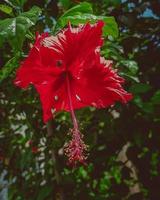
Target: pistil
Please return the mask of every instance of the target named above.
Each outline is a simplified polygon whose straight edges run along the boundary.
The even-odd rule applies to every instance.
[[[65,152],[69,159],[69,164],[70,164],[74,166],[79,162],[82,163],[84,163],[86,159],[85,153],[87,149],[87,147],[84,143],[82,139],[82,135],[79,130],[78,123],[74,112],[72,100],[71,88],[70,84],[70,80],[69,73],[67,73],[66,76],[67,93],[68,95],[69,108],[71,115],[71,116],[73,123],[73,129],[71,129],[70,133],[72,137],[71,141],[65,146]]]

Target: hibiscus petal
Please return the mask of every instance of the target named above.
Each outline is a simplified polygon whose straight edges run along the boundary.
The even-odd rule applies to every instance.
[[[66,86],[64,82],[65,80],[63,74],[53,81],[48,82],[45,84],[39,84],[35,85],[36,88],[40,96],[40,99],[42,104],[43,114],[43,118],[44,122],[47,122],[51,117],[52,119],[52,109],[56,111],[56,112],[62,110],[68,110],[68,101],[66,92]]]
[[[17,71],[16,78],[14,82],[17,86],[19,86],[23,88],[25,88],[30,84],[39,84],[48,82],[55,78],[61,73],[62,69],[56,67],[56,60],[52,58],[55,57],[55,54],[49,50],[42,46],[42,39],[43,41],[45,37],[48,37],[48,34],[42,34],[42,36],[40,36],[38,35],[35,43],[28,56],[21,64],[21,65]],[[57,60],[59,59],[58,57]]]
[[[92,64],[90,61],[90,56],[88,59],[88,63],[86,60],[86,65],[90,65],[90,67],[86,68],[84,68],[82,72],[79,75],[79,79],[74,82],[74,88],[77,92],[78,93],[82,103],[86,106],[94,106],[98,108],[105,107],[112,105],[117,101],[121,101],[121,102],[125,103],[131,99],[132,95],[128,93],[123,89],[121,85],[124,81],[121,77],[118,76],[116,72],[112,69],[110,63],[108,63],[109,65],[108,66],[103,63],[100,62],[100,57],[96,54],[92,60]]]
[[[65,38],[66,36],[66,41],[69,46],[65,49],[67,57],[66,60],[66,64],[70,69],[71,71],[75,69],[78,66],[74,64],[78,59],[79,63],[84,61],[83,60],[91,53],[97,51],[97,48],[101,47],[103,43],[102,37],[102,29],[104,25],[104,21],[100,21],[96,24],[92,25],[88,23],[86,25],[77,27],[78,28],[72,28],[70,25],[69,28],[64,32]]]

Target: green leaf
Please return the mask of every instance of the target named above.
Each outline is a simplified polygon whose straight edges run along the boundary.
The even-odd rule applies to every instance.
[[[148,92],[151,88],[151,86],[147,84],[139,83],[140,84],[135,84],[130,88],[130,92],[134,93],[135,94],[139,94]]]
[[[29,19],[26,20],[30,20],[28,22],[28,24],[32,25],[36,23],[38,19],[38,18],[42,11],[40,10],[42,9],[37,6],[33,6],[29,11],[23,13],[18,17],[22,17],[22,16]]]
[[[0,83],[6,78],[7,78],[14,69],[17,68],[18,65],[19,55],[16,55],[16,56],[9,60],[5,65],[0,71]]]
[[[143,103],[143,105],[142,110],[147,113],[153,113],[154,112],[154,108],[153,104],[149,102],[147,102]]]
[[[133,102],[140,108],[142,108],[140,109],[144,111],[142,112],[149,113],[147,114],[152,113],[154,112],[154,108],[152,103],[148,102],[143,102],[140,96],[136,95],[137,96],[134,96]]]
[[[65,9],[68,9],[70,7],[71,3],[71,1],[69,0],[59,0],[59,1]]]
[[[80,167],[79,170],[78,175],[82,178],[88,180],[86,179],[90,179],[89,178],[87,171],[83,168],[85,167]]]
[[[19,0],[19,5],[22,7],[27,1],[28,0]]]
[[[137,62],[136,62],[132,60],[123,60],[121,61],[120,61],[119,65],[125,66],[130,72],[131,74],[129,75],[135,75],[138,71],[138,66]]]
[[[103,31],[105,36],[109,36],[110,35],[116,38],[117,36],[118,38],[119,33],[118,26],[116,22],[114,17],[110,17],[100,16],[101,17],[97,17],[102,20],[107,24],[104,26],[104,31]]]
[[[54,29],[56,31],[64,27],[68,22],[67,18],[72,16],[81,15],[85,13],[93,13],[92,5],[91,4],[86,2],[82,2],[68,10],[58,19],[56,26]]]
[[[40,189],[37,199],[38,200],[42,200],[49,199],[47,198],[50,193],[52,192],[52,188],[47,186],[44,186],[44,187]]]
[[[124,77],[128,79],[137,83],[139,83],[140,82],[138,77],[127,74],[129,73],[120,72],[119,74]]]
[[[16,7],[18,6],[23,7],[23,5],[28,1],[26,0],[9,0],[11,1],[7,1],[7,3]]]
[[[6,39],[8,43],[9,42],[14,50],[19,50],[22,48],[23,42],[25,38],[25,35],[27,31],[31,26],[35,25],[35,24],[38,19],[39,14],[41,13],[41,9],[38,7],[36,6],[32,7],[33,8],[27,12],[25,12],[18,16],[14,18],[10,18],[2,20],[0,20],[0,43],[3,43],[5,38]]]
[[[141,98],[139,97],[141,96],[136,96],[138,95],[134,96],[133,102],[140,108],[144,107],[143,106],[143,103]]]
[[[61,27],[63,27],[70,21],[72,25],[86,24],[84,23],[89,22],[93,24],[97,22],[99,20],[101,20],[105,22],[105,27],[104,25],[103,32],[104,36],[108,36],[110,35],[116,38],[117,36],[118,38],[118,27],[116,22],[114,18],[115,17],[98,16],[91,14],[84,14],[80,15],[80,14],[78,15],[68,16],[60,18],[58,22],[59,23]]]
[[[12,11],[12,7],[9,6],[4,4],[0,4],[0,11],[1,11],[7,14],[12,15],[13,14]]]
[[[113,166],[111,169],[111,173],[115,180],[117,184],[120,184],[121,182],[122,177],[121,174],[121,170],[119,166]]]
[[[77,5],[66,11],[59,19],[62,20],[60,19],[68,16],[72,16],[77,14],[86,13],[93,13],[92,5],[91,4],[86,2],[81,2],[83,3],[80,3]]]
[[[153,96],[152,96],[151,100],[153,104],[160,104],[160,90],[157,90]]]

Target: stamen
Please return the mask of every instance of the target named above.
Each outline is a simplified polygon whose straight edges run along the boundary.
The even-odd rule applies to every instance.
[[[66,155],[69,159],[68,158],[68,163],[73,166],[75,166],[79,163],[85,164],[85,162],[87,158],[86,154],[87,150],[87,146],[85,144],[82,139],[83,137],[83,135],[78,131],[80,130],[71,129],[70,133],[72,137],[72,138],[69,142],[69,143],[65,145],[64,150]]]

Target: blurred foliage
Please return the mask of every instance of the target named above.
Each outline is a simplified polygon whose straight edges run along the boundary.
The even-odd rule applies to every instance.
[[[40,0],[3,0],[0,5],[0,124],[0,199],[5,200],[48,200],[57,199],[56,194],[58,187],[54,171],[55,163],[51,161],[53,147],[58,157],[59,164],[58,169],[62,177],[61,184],[65,195],[65,199],[76,200],[160,200],[160,194],[159,190],[160,180],[160,77],[160,4],[159,0],[150,1],[146,0],[111,0],[94,0],[86,2],[75,0],[44,1]],[[114,66],[126,80],[125,88],[133,93],[134,99],[127,106],[118,104],[108,109],[85,108],[76,112],[82,131],[85,135],[86,143],[90,145],[90,153],[87,166],[82,166],[72,169],[66,165],[66,159],[63,153],[63,146],[67,137],[67,131],[71,126],[70,118],[68,113],[58,113],[53,121],[55,134],[53,138],[48,138],[46,126],[42,121],[42,112],[38,96],[31,86],[27,91],[14,87],[13,81],[19,62],[28,54],[29,44],[33,43],[36,31],[42,32],[47,31],[54,33],[67,24],[68,19],[75,25],[89,21],[94,22],[100,18],[107,22],[104,31],[105,43],[102,50],[102,55],[109,59],[114,60]],[[7,188],[7,197],[3,192]],[[119,28],[119,37],[118,32],[117,23]]]

